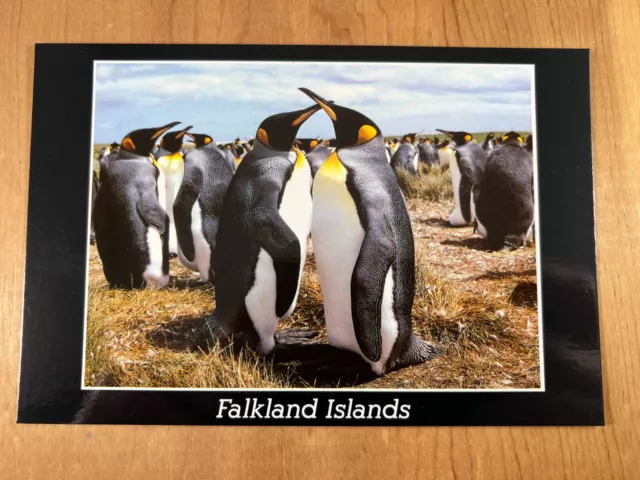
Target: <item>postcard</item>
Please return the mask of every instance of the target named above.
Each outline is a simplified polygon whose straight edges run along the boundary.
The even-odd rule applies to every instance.
[[[26,423],[88,423],[228,425],[597,425],[604,424],[598,328],[589,95],[589,59],[587,50],[165,45],[37,45],[36,54],[24,320],[18,421]]]

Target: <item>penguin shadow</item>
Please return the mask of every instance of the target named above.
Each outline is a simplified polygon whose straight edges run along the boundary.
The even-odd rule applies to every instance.
[[[154,345],[174,351],[179,352],[193,352],[199,350],[199,333],[202,329],[205,322],[206,317],[200,316],[186,317],[178,317],[146,333],[147,340]]]
[[[373,380],[378,377],[373,373],[369,365],[356,353],[340,349],[328,344],[313,339],[318,333],[305,329],[286,329],[276,333],[276,347],[270,358],[271,363],[274,373],[286,376],[295,385],[319,388],[328,387],[353,387]]]
[[[473,277],[473,280],[497,280],[504,279],[516,276],[530,276],[528,275],[536,276],[536,269],[530,269],[523,271],[489,271],[477,276]],[[535,283],[531,284],[535,287]]]
[[[168,284],[163,288],[173,288],[181,290],[186,289],[205,289],[211,286],[212,284],[208,282],[202,282],[198,279],[193,279],[181,277],[171,276]]]
[[[514,305],[527,308],[536,308],[538,303],[537,292],[537,284],[533,282],[519,282],[515,287],[509,297],[509,301]]]
[[[495,251],[495,249],[492,249],[488,246],[483,238],[473,236],[461,239],[447,239],[440,242],[442,245],[446,245],[457,246],[479,251]]]
[[[444,227],[453,228],[447,220],[437,217],[431,217],[433,218],[424,219],[420,219],[422,218],[417,219],[417,223],[425,225],[432,226]]]

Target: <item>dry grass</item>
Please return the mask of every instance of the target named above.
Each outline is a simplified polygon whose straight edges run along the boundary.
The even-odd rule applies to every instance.
[[[418,335],[445,348],[442,356],[426,364],[399,370],[359,385],[352,378],[336,379],[340,385],[373,388],[534,388],[540,387],[535,258],[535,247],[529,247],[511,251],[487,252],[483,247],[481,239],[473,236],[470,228],[454,229],[445,224],[453,204],[448,170],[435,169],[412,178],[399,172],[399,181],[404,191],[411,216],[416,249],[416,293],[413,310],[414,328]],[[236,357],[217,346],[206,353],[196,347],[196,332],[215,307],[213,288],[196,283],[196,276],[173,259],[171,263],[172,284],[159,290],[125,291],[107,289],[97,249],[91,246],[85,383],[92,386],[207,388],[270,388],[322,386],[313,380],[303,379],[297,375],[296,367],[276,365],[249,352]],[[315,332],[314,342],[326,342],[322,296],[312,251],[310,247],[297,307],[291,318],[279,325],[279,329],[305,329]]]
[[[403,169],[397,168],[396,175],[401,189],[406,198],[437,202],[445,200],[453,196],[452,186],[449,172],[447,167],[442,167],[438,166],[428,169],[425,165],[421,164],[419,168],[419,175],[413,175]]]

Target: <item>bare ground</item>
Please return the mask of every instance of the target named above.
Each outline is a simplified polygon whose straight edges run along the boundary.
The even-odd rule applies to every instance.
[[[206,353],[196,346],[197,331],[215,307],[213,287],[197,283],[197,275],[181,266],[175,258],[171,260],[172,284],[159,290],[125,291],[108,289],[96,247],[90,247],[87,337],[85,382],[87,386],[227,388],[256,388],[346,386],[370,388],[488,388],[536,388],[540,387],[535,246],[510,251],[486,252],[481,238],[473,235],[471,228],[452,228],[446,223],[452,208],[448,172],[444,170],[422,175],[408,197],[416,248],[416,295],[413,312],[415,330],[419,336],[444,347],[441,356],[425,364],[395,371],[375,379],[353,354],[336,355],[336,351],[326,345],[321,291],[310,246],[297,308],[291,318],[279,325],[279,340],[285,341],[303,334],[293,345],[283,345],[274,357],[263,359],[246,351],[239,358],[216,346]]]

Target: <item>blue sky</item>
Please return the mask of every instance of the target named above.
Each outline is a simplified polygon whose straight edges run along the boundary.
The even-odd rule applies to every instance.
[[[192,132],[209,134],[217,141],[230,141],[237,137],[253,137],[260,122],[269,115],[304,108],[312,103],[297,87],[307,87],[326,98],[359,111],[373,119],[385,135],[399,135],[422,130],[431,134],[437,128],[475,132],[495,130],[532,130],[532,120],[530,67],[513,65],[343,63],[266,62],[120,63],[100,62],[96,66],[94,142],[99,143],[119,142],[129,131],[139,128],[160,126],[176,120],[194,126]],[[299,137],[334,137],[331,120],[319,111],[300,128]]]

